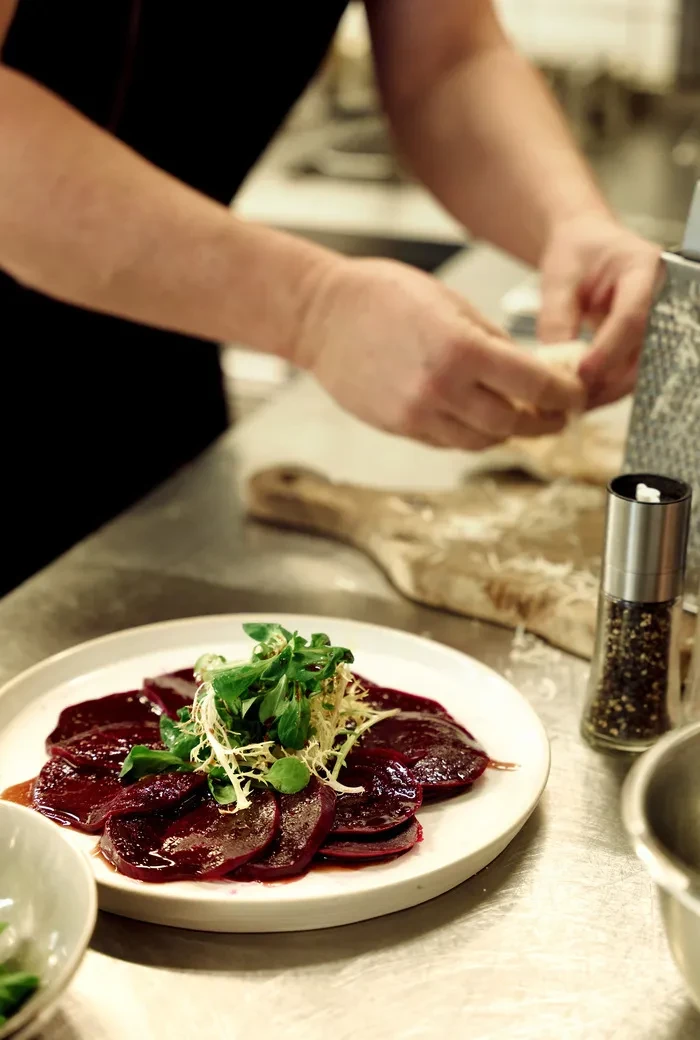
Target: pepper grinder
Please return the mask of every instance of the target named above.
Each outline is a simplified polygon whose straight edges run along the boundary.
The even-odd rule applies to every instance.
[[[595,648],[582,724],[582,736],[599,750],[643,752],[662,734],[680,721],[680,646],[679,639],[692,492],[685,482],[654,474],[630,474],[617,477],[609,484],[600,597]]]

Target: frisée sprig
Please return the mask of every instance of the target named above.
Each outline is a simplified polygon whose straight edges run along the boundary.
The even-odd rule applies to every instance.
[[[195,770],[207,774],[210,791],[224,812],[248,808],[253,789],[268,787],[289,795],[305,788],[312,775],[338,792],[362,790],[341,784],[341,769],[351,749],[367,728],[397,712],[381,711],[366,702],[367,693],[349,669],[354,657],[349,649],[332,645],[327,634],[315,633],[308,639],[277,624],[246,624],[242,627],[256,643],[249,659],[233,663],[216,654],[206,654],[195,663],[195,674],[199,684],[191,707],[180,709],[177,720],[161,716],[160,731],[166,751],[139,746],[131,749],[120,776],[130,781],[158,772]]]

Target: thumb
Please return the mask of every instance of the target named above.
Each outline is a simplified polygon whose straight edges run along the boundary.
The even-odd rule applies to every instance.
[[[541,292],[541,305],[537,325],[537,334],[540,341],[544,343],[566,342],[578,338],[582,319],[581,308],[578,296],[578,285],[575,277],[559,274],[555,276],[545,274],[542,279]]]

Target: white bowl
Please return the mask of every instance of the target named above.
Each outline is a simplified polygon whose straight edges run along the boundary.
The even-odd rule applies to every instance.
[[[26,1040],[49,1019],[59,998],[79,966],[94,929],[97,909],[96,887],[91,867],[86,856],[67,840],[61,828],[31,810],[12,803],[0,801],[0,920],[8,922],[19,936],[26,939],[18,955],[21,967],[38,975],[41,980],[40,988],[0,1030],[0,1039]]]

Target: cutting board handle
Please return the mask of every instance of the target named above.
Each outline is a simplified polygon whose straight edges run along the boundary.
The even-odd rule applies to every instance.
[[[248,507],[251,514],[257,519],[344,539],[349,539],[356,533],[365,515],[362,503],[368,493],[362,489],[334,483],[315,471],[289,465],[267,469],[253,476],[248,484]]]

